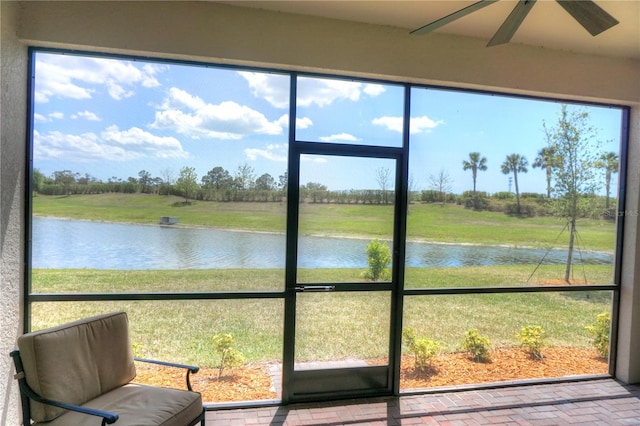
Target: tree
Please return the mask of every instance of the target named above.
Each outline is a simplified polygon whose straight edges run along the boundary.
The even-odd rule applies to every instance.
[[[54,184],[59,185],[63,188],[63,193],[67,196],[71,190],[71,186],[76,182],[76,178],[79,177],[79,173],[74,173],[69,170],[64,170],[62,171],[55,171],[53,174]]]
[[[32,174],[32,181],[33,191],[37,193],[41,191],[45,181],[45,177],[43,173],[41,173],[39,169],[35,168],[34,167]]]
[[[545,170],[546,174],[547,188],[547,198],[551,198],[551,184],[553,169],[555,162],[557,161],[555,149],[551,146],[547,146],[539,150],[536,158],[532,165],[533,168],[540,168],[541,170]]]
[[[257,190],[266,191],[270,191],[274,189],[276,185],[275,180],[270,174],[266,173],[256,179],[255,183],[255,187]]]
[[[161,170],[161,176],[164,183],[169,186],[174,184],[175,182],[175,174],[173,170],[169,168],[168,168]]]
[[[140,186],[140,191],[141,193],[145,193],[149,192],[148,189],[149,185],[151,181],[151,175],[148,171],[144,170],[141,170],[138,174],[139,178],[138,182]]]
[[[288,170],[283,173],[284,174],[279,176],[278,188],[283,192],[286,193],[288,188]]]
[[[447,172],[442,170],[436,175],[429,175],[430,185],[434,190],[438,191],[440,200],[444,206],[447,191],[449,193],[451,189],[450,182],[451,184],[451,179]]]
[[[208,171],[206,175],[202,177],[201,181],[204,188],[218,190],[227,189],[232,186],[233,179],[227,170],[222,167],[218,166]]]
[[[189,203],[189,199],[195,197],[195,194],[198,188],[197,175],[194,168],[185,166],[180,170],[180,174],[177,180],[175,185],[177,190],[185,197],[185,203]]]
[[[240,190],[246,190],[251,189],[254,185],[255,178],[254,171],[252,167],[245,163],[245,164],[238,167],[234,181],[236,188]]]
[[[388,203],[387,191],[389,187],[390,183],[390,170],[387,168],[379,167],[376,171],[376,180],[382,192],[382,201],[384,205]]]
[[[519,215],[521,210],[520,203],[519,189],[518,180],[518,173],[525,173],[528,171],[527,167],[528,163],[527,159],[519,154],[509,154],[501,166],[502,173],[507,174],[513,172],[515,186],[517,211]]]
[[[569,112],[566,105],[563,105],[558,120],[554,127],[548,128],[544,122],[544,129],[551,147],[556,151],[557,163],[553,167],[554,188],[556,195],[554,209],[556,215],[566,220],[569,228],[569,244],[564,279],[569,284],[575,239],[577,218],[585,213],[585,206],[579,202],[581,197],[588,196],[594,194],[597,188],[596,170],[597,152],[600,144],[595,140],[595,129],[589,125],[589,114],[584,111],[575,111]]]
[[[390,273],[388,266],[392,259],[391,254],[391,250],[385,241],[381,243],[379,239],[375,239],[368,244],[366,248],[369,268],[363,275],[364,277],[373,281],[376,281],[380,279],[390,279]]]
[[[605,202],[605,208],[608,212],[609,208],[609,199],[610,193],[611,177],[612,173],[617,173],[619,166],[619,156],[614,152],[608,152],[606,153],[602,153],[596,163],[596,166],[601,169],[604,169],[605,173],[605,191],[606,195]]]
[[[304,199],[303,195],[311,197],[313,203],[320,201],[321,203],[324,198],[328,189],[327,186],[320,183],[313,182],[309,182],[301,187],[301,198]]]
[[[481,154],[478,152],[470,152],[469,155],[469,161],[463,160],[463,171],[472,170],[473,188],[473,192],[475,196],[476,190],[477,171],[487,171],[487,161],[486,157],[481,157]]]

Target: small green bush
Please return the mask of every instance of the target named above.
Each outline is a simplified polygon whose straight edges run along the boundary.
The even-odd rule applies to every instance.
[[[233,348],[235,340],[231,334],[226,333],[222,334],[217,334],[213,336],[213,341],[215,348],[218,353],[220,358],[218,366],[218,381],[222,376],[223,370],[226,368],[230,368],[240,366],[245,363],[245,359],[242,353]]]
[[[520,339],[521,346],[527,350],[532,358],[540,360],[543,358],[541,351],[544,345],[544,341],[543,336],[545,332],[542,327],[538,325],[526,326],[522,328],[520,333],[516,336]]]
[[[403,337],[406,343],[406,346],[409,351],[414,357],[414,369],[421,371],[427,370],[431,365],[432,361],[443,346],[441,344],[431,339],[425,338],[416,338],[415,334],[415,330],[411,328],[408,328],[402,331]]]
[[[491,344],[489,339],[480,335],[477,329],[471,329],[465,332],[465,338],[462,345],[462,349],[468,352],[472,355],[472,359],[477,362],[486,362],[490,361]]]
[[[390,272],[387,266],[388,266],[391,261],[391,251],[386,242],[382,242],[378,239],[375,239],[368,244],[366,249],[367,251],[369,269],[363,273],[363,277],[373,281],[377,281],[381,279],[386,280],[390,279]]]
[[[592,344],[598,352],[601,357],[608,358],[609,350],[609,338],[611,317],[609,312],[602,312],[596,316],[596,319],[595,323],[586,327],[592,336]]]
[[[132,342],[132,352],[134,357],[139,358],[144,358],[147,356],[146,353],[147,352],[143,345],[136,342]]]

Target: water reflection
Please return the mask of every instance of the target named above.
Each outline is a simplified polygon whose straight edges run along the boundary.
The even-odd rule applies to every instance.
[[[285,238],[283,234],[230,231],[205,228],[164,227],[33,217],[32,267],[38,268],[143,269],[211,269],[248,268],[285,268]],[[407,246],[407,265],[413,267],[502,265],[507,264],[536,264],[544,257],[546,264],[565,264],[567,251],[537,249],[449,244],[434,244],[410,242]],[[367,268],[366,244],[370,241],[361,239],[300,236],[298,251],[298,267],[303,268]],[[611,254],[595,252],[582,252],[582,259],[585,264],[611,264],[614,258]]]

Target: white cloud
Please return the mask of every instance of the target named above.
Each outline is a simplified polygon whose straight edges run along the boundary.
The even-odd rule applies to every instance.
[[[100,135],[90,132],[77,135],[71,134],[65,134],[59,131],[53,131],[43,134],[34,129],[34,152],[38,160],[61,159],[77,162],[113,161],[127,161],[139,159],[145,157],[168,158],[188,158],[188,153],[183,150],[179,141],[172,137],[160,137],[135,127],[128,130],[120,131],[116,125],[107,128]]]
[[[364,87],[363,91],[368,95],[372,97],[378,96],[379,95],[385,92],[385,90],[386,90],[384,86],[379,84],[365,84]]]
[[[296,119],[296,123],[297,129],[305,129],[311,127],[313,124],[312,120],[306,117],[301,117],[303,118],[298,118]]]
[[[445,123],[441,120],[435,121],[426,116],[422,116],[420,117],[412,117],[410,120],[410,133],[412,134],[427,133],[439,125]],[[372,124],[384,127],[391,131],[402,132],[403,121],[402,117],[383,116],[372,120]]]
[[[51,122],[57,120],[64,119],[64,113],[60,112],[52,112],[54,113],[50,113],[46,116],[38,113],[34,113],[34,118],[36,122],[42,122],[40,123]]]
[[[311,119],[307,117],[296,117],[296,129],[305,129],[310,127],[314,124]],[[284,128],[288,128],[289,124],[289,115],[284,113],[276,122]]]
[[[138,65],[131,61],[76,56],[70,55],[38,54],[36,63],[37,75],[35,90],[35,102],[40,103],[46,103],[53,97],[77,99],[89,99],[104,86],[111,97],[118,100],[123,98],[133,96],[137,84],[146,87],[156,87],[160,84],[154,75],[166,68],[152,64]]]
[[[76,119],[80,118],[85,119],[89,121],[101,121],[101,120],[95,113],[85,110],[71,116],[71,118]]]
[[[336,134],[328,136],[320,137],[320,141],[325,142],[333,142],[337,141],[350,142],[355,142],[361,140],[350,134],[346,133],[339,133],[341,134]]]
[[[354,102],[359,101],[363,92],[370,96],[377,96],[385,91],[383,86],[375,84],[366,84],[357,82],[329,79],[309,78],[303,77],[298,80],[298,95],[297,102],[298,106],[306,107],[315,104],[321,107],[327,106],[338,100],[349,100]]]
[[[289,108],[289,77],[284,75],[240,71],[238,74],[244,78],[248,82],[254,96],[258,98],[264,99],[276,108]]]
[[[271,144],[267,145],[266,149],[250,148],[245,149],[244,152],[248,159],[252,161],[258,159],[258,157],[277,162],[286,162],[288,157],[288,148],[287,144]]]
[[[326,106],[338,100],[346,99],[352,101],[358,101],[363,93],[374,98],[385,91],[384,85],[372,84],[333,79],[325,79],[301,77],[298,84],[298,94],[297,105],[305,107],[315,104],[322,107]],[[254,96],[264,99],[276,108],[289,108],[289,77],[281,75],[252,72],[238,72],[248,83]]]
[[[156,128],[169,129],[194,139],[205,138],[210,138],[228,140],[238,140],[247,135],[257,134],[266,135],[279,135],[284,132],[280,120],[270,121],[260,112],[232,101],[226,101],[219,104],[208,104],[204,100],[185,91],[174,87],[170,89],[168,97],[156,112],[155,120],[151,127]]]

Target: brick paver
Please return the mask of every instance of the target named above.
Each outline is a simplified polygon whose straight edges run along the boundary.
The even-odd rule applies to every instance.
[[[206,417],[206,425],[267,425],[271,426],[356,425],[508,425],[536,426],[549,425],[640,425],[640,385],[630,386],[621,384],[612,379],[534,385],[397,397],[374,398],[272,407],[237,409],[227,409],[208,411]]]

